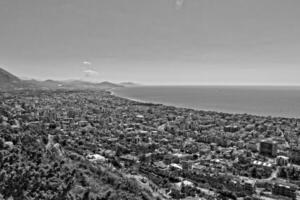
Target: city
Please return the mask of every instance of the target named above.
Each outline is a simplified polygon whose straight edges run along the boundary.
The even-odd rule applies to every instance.
[[[104,199],[198,199],[261,199],[265,200],[278,199],[300,199],[300,172],[300,119],[255,116],[246,114],[231,114],[188,109],[149,103],[142,103],[115,96],[110,91],[90,90],[18,90],[9,92],[0,92],[0,199],[89,199],[93,200]]]

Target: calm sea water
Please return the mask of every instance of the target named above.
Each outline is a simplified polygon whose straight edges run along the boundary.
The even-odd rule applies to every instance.
[[[146,102],[160,103],[179,107],[183,107],[201,110],[217,111],[231,113],[244,113],[267,116],[290,117],[300,118],[300,87],[285,87],[251,86],[145,86],[141,87],[131,87],[113,90],[116,95],[123,97]]]

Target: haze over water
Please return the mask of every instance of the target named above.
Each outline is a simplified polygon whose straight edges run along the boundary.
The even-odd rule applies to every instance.
[[[300,87],[284,86],[280,87],[270,86],[145,86],[141,87],[131,87],[114,90],[114,93],[119,96],[136,100],[148,102],[159,103],[180,107],[192,108],[193,109],[233,113],[244,113],[267,116],[285,117],[300,118]]]

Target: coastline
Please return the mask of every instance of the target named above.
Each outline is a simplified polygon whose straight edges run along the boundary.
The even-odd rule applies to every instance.
[[[187,109],[200,112],[204,112],[210,114],[214,113],[217,114],[235,115],[240,116],[246,115],[246,116],[263,118],[280,119],[285,119],[300,120],[300,117],[287,117],[283,116],[267,115],[254,114],[245,112],[246,113],[236,112],[227,112],[214,110],[204,109],[199,109],[185,106],[181,106],[164,103],[149,101],[142,100],[120,95],[121,94],[117,94],[114,90],[116,89],[112,89],[108,90],[112,96],[128,100],[129,101],[137,102],[145,104],[152,104],[165,106],[170,107],[174,107],[178,109]]]
[[[110,89],[112,90],[107,90],[111,93],[109,94],[115,97],[126,99],[130,101],[132,101],[141,103],[150,104],[148,103],[155,104],[160,104],[162,103],[157,103],[148,101],[144,101],[139,99],[129,98],[131,97],[126,97],[116,94],[113,90],[115,89]],[[161,104],[167,106],[169,105]]]

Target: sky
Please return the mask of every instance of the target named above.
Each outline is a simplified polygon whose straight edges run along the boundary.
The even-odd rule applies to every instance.
[[[204,84],[255,85],[300,85],[300,0],[294,0],[117,0],[0,0],[0,66],[22,78],[69,80],[67,79],[79,79],[92,81],[133,82],[154,85],[200,85]]]

